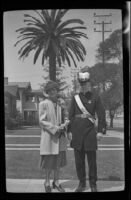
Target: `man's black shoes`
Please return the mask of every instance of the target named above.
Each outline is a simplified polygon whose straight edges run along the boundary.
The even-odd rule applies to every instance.
[[[75,191],[76,192],[82,192],[86,190],[86,183],[81,183],[81,181]]]
[[[97,187],[95,186],[91,186],[91,192],[97,192]]]
[[[75,191],[76,192],[84,192],[86,189],[86,183],[84,182],[80,182],[78,186]],[[91,191],[92,192],[97,192],[97,187],[95,183],[94,185],[90,185]]]

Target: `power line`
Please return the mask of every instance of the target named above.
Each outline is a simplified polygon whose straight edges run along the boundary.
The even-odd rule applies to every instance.
[[[110,22],[106,22],[103,20],[100,22],[99,23],[94,20],[94,24],[97,25],[101,25],[102,29],[103,30],[96,30],[96,28],[94,28],[94,32],[101,32],[102,34],[102,40],[103,44],[105,39],[104,37],[104,34],[107,32],[112,32],[111,28],[110,30],[105,30],[105,25],[107,25],[112,24],[111,20]],[[113,15],[111,13],[107,15],[96,15],[96,13],[94,13],[94,17],[98,17],[100,19],[102,17],[106,17],[104,18],[108,17],[111,17]],[[104,61],[105,63],[104,56],[104,48],[102,51],[103,65],[104,67]]]
[[[98,25],[101,26],[101,30],[96,30],[96,28],[94,28],[94,32],[98,32],[102,33],[102,43],[104,43],[105,38],[104,37],[105,35],[104,34],[108,32],[112,32],[111,28],[110,30],[105,30],[105,25],[109,25],[113,23],[110,21],[111,22],[106,22],[103,20],[100,21],[102,22],[99,22],[99,23],[94,20],[94,25]],[[99,18],[99,21],[100,19],[101,17],[106,19],[106,17],[110,17],[113,15],[111,13],[107,15],[96,15],[96,13],[94,13],[94,17]],[[103,45],[102,53],[102,57],[103,67],[105,66],[105,54],[104,56],[105,50]],[[105,82],[103,85],[103,89],[105,92]]]

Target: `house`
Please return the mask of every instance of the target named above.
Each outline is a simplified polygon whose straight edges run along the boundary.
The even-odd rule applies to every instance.
[[[43,95],[42,91],[38,90],[31,90],[25,93],[24,94],[23,96],[25,97],[25,101],[23,103],[23,117],[25,121],[25,124],[38,124],[38,118],[39,106],[38,108],[40,100],[43,96]]]
[[[31,125],[38,124],[38,106],[40,99],[43,95],[42,91],[38,90],[32,90],[30,82],[10,82],[8,81],[8,77],[5,77],[4,80],[4,85],[5,103],[5,110],[8,110],[5,112],[8,112],[10,116],[14,116],[16,110],[18,110],[21,114],[24,120],[24,124],[27,125]]]
[[[8,86],[6,85],[4,90],[4,94],[5,100],[4,98],[5,104],[5,113],[8,115],[10,115],[10,117],[14,117],[14,116],[16,112],[16,102],[18,89],[17,85],[12,86]]]

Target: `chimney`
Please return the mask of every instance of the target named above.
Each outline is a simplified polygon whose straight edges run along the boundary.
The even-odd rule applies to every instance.
[[[8,77],[4,77],[4,85],[8,85]]]

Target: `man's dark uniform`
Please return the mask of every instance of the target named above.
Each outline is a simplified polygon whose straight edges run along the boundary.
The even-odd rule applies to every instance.
[[[90,112],[91,115],[95,117],[96,113],[98,117],[98,124],[97,131],[95,125],[87,118],[82,118],[77,116],[78,114],[82,114],[82,112],[78,106],[74,97],[72,99],[69,114],[70,125],[68,127],[68,132],[72,132],[72,136],[71,147],[75,149],[74,150],[76,169],[78,178],[80,182],[84,187],[86,183],[85,157],[87,155],[88,164],[89,170],[89,183],[91,188],[96,187],[97,175],[96,153],[97,147],[97,138],[96,136],[98,131],[104,134],[106,130],[105,111],[100,97],[96,92],[90,91],[85,94],[85,96],[81,91],[79,94],[81,100],[86,109]]]

